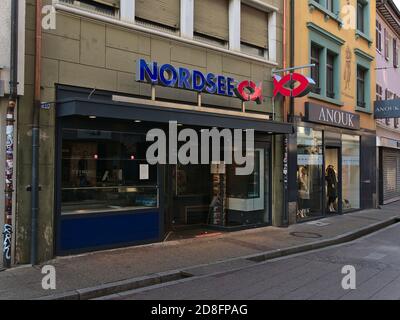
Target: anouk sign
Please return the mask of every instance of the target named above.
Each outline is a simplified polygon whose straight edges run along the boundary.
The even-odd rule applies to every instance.
[[[238,82],[233,78],[211,73],[205,74],[197,70],[192,70],[182,67],[177,68],[169,64],[164,64],[160,65],[156,62],[148,63],[143,59],[138,59],[136,67],[136,81],[149,83],[153,85],[159,85],[169,87],[173,87],[200,92],[231,97],[237,97],[244,101],[254,101],[260,105],[263,99],[262,92],[262,88],[261,84],[258,85],[254,82],[249,80]]]
[[[306,103],[306,120],[312,122],[320,123],[329,125],[339,127],[356,130],[360,129],[360,116],[356,114],[323,106],[318,104]]]
[[[378,119],[395,118],[399,118],[400,116],[400,99],[396,99],[392,100],[386,100],[376,101],[375,104],[375,118]]]

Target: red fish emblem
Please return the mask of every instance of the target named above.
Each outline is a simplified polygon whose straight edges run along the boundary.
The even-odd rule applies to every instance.
[[[262,94],[262,83],[258,86],[254,83],[256,82],[245,80],[247,81],[244,81],[240,82],[235,90],[237,96],[244,101],[254,101],[258,104],[261,104],[263,99]]]
[[[312,89],[315,84],[314,80],[301,74],[297,73],[290,73],[282,77],[275,75],[273,76],[274,88],[273,95],[276,96],[280,93],[282,95],[288,97],[301,97],[307,95]],[[292,88],[285,87],[286,84],[290,84],[293,83],[300,83],[296,87]]]

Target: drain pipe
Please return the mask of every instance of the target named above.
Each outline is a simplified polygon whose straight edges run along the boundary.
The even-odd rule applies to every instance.
[[[290,67],[293,68],[295,63],[294,59],[295,51],[294,45],[295,45],[294,35],[295,29],[295,0],[291,0],[290,3]],[[289,120],[289,122],[295,123],[294,122],[294,98],[290,96]]]
[[[11,267],[12,247],[12,234],[13,228],[12,224],[13,200],[14,185],[13,187],[14,157],[14,137],[15,109],[17,105],[18,95],[18,29],[19,1],[11,1],[11,46],[10,69],[10,93],[6,117],[6,152],[5,156],[6,160],[5,167],[5,202],[3,241],[3,265],[6,269]]]
[[[39,127],[41,99],[41,66],[42,32],[41,20],[42,0],[37,0],[36,3],[35,53],[35,72],[34,95],[32,123],[32,173],[31,196],[31,255],[30,260],[32,265],[37,264],[37,241],[38,225],[37,225],[39,206],[39,141],[40,131]]]
[[[282,54],[282,65],[283,69],[287,69],[287,56],[286,58],[287,52],[287,31],[286,27],[287,19],[287,0],[283,0],[283,29]],[[287,122],[287,104],[286,97],[283,97],[283,122]]]

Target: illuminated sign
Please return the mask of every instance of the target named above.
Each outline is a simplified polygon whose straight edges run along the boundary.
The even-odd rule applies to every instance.
[[[301,74],[297,73],[289,73],[282,77],[278,75],[273,75],[274,89],[273,94],[275,98],[279,94],[286,97],[302,97],[308,94],[313,88],[316,84],[314,80]],[[298,85],[292,88],[293,84],[298,84]],[[285,86],[289,84],[289,87]]]
[[[138,59],[136,67],[136,81],[149,83],[153,85],[158,85],[183,89],[194,91],[220,95],[230,97],[237,97],[244,101],[254,101],[260,105],[263,99],[262,94],[262,88],[261,83],[258,87],[253,81],[246,81],[238,82],[233,78],[211,73],[205,74],[197,70],[192,70],[182,67],[177,68],[169,64],[164,64],[160,65],[156,62],[148,63],[143,59]]]

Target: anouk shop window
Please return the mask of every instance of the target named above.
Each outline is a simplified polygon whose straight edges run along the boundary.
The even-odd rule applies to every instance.
[[[345,135],[345,133],[342,137],[342,185],[343,211],[355,209],[360,209],[360,136]]]
[[[323,165],[323,154],[322,131],[317,131],[310,128],[302,127],[298,127],[297,137],[298,143],[297,176],[298,194],[297,219],[299,220],[316,217],[322,215],[322,207],[323,189],[321,179],[322,179]]]
[[[145,159],[146,151],[148,146],[144,135],[130,133],[94,130],[62,129],[62,163],[61,194],[61,214],[80,214],[150,208],[158,206],[157,167],[148,165]]]

